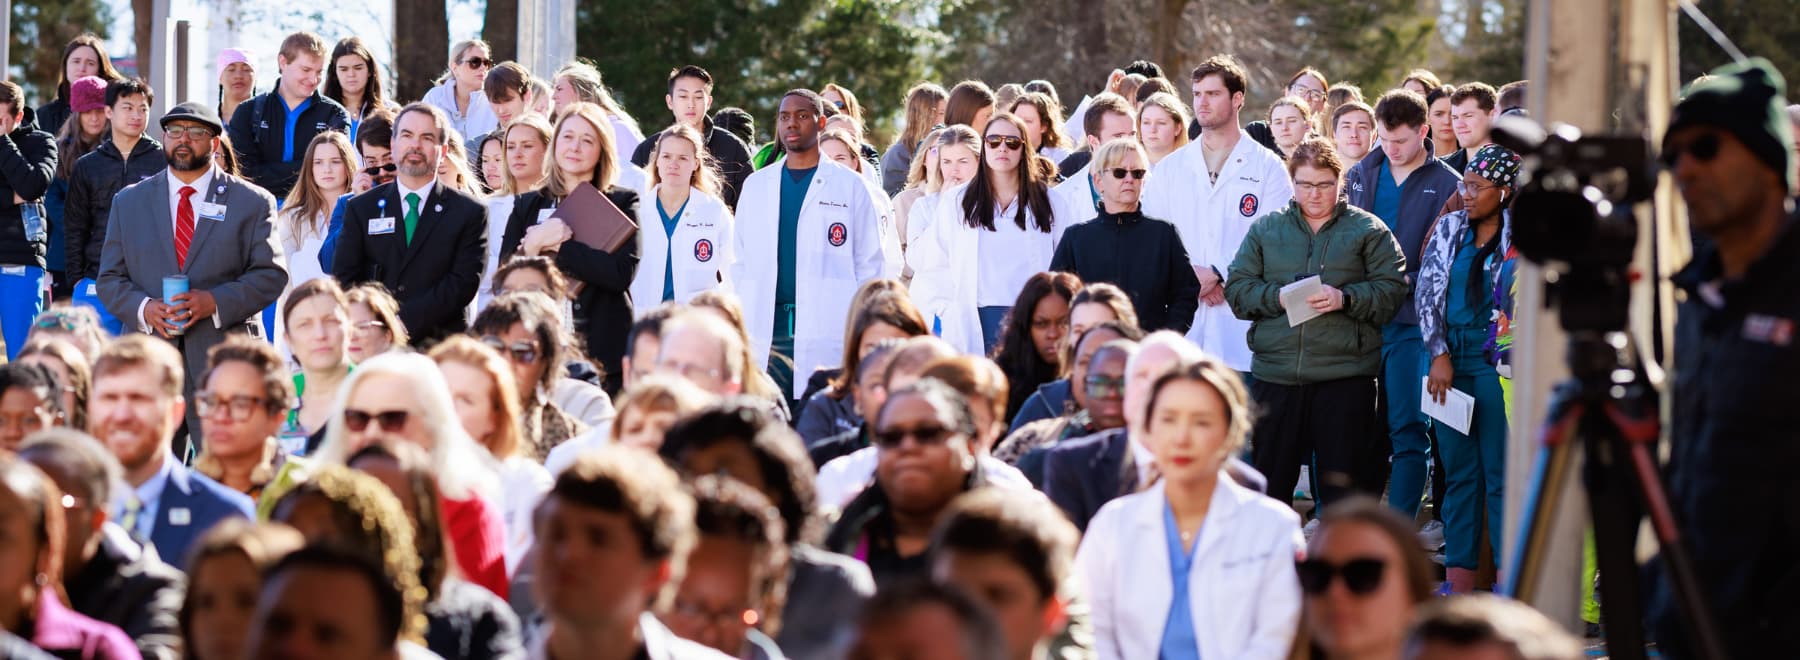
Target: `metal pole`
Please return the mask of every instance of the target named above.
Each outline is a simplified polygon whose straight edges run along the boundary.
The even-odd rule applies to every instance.
[[[139,73],[150,83],[153,90],[157,91],[155,106],[152,110],[151,117],[159,117],[181,101],[169,92],[175,89],[169,58],[171,38],[169,20],[172,0],[153,0],[151,22],[151,44],[137,44]],[[150,121],[146,133],[160,140],[163,135],[158,121]]]
[[[175,97],[180,103],[189,100],[189,55],[191,22],[184,19],[175,22],[174,55],[175,63],[173,68]]]
[[[518,61],[540,76],[551,74],[576,56],[575,13],[576,0],[553,0],[531,1],[519,2],[518,37],[517,41]]]
[[[10,38],[0,39],[0,77],[11,78],[10,71]],[[11,35],[11,14],[12,4],[11,0],[0,0],[0,35]]]

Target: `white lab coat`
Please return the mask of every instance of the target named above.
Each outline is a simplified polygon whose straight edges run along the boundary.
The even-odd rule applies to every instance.
[[[791,395],[798,398],[804,391],[808,376],[817,368],[837,366],[842,357],[843,329],[852,298],[862,283],[899,268],[885,261],[883,207],[859,174],[822,158],[807,191],[798,221],[796,243],[795,376]],[[732,265],[730,280],[742,303],[757,370],[767,369],[775,321],[782,176],[786,177],[784,160],[754,172],[746,181],[737,206],[736,254],[745,255]]]
[[[487,199],[487,238],[484,269],[470,317],[474,318],[495,297],[493,293],[493,277],[499,265],[499,254],[508,222],[516,200],[516,195],[500,195]]]
[[[862,162],[863,173],[862,177],[871,199],[880,214],[881,233],[884,267],[881,278],[899,278],[905,262],[899,234],[896,226],[897,216],[893,200],[887,196],[880,180],[878,169],[866,162]],[[878,172],[871,179],[868,173],[872,171]]]
[[[1240,486],[1221,470],[1190,566],[1188,594],[1200,657],[1249,660],[1286,658],[1299,622],[1302,602],[1294,562],[1305,547],[1297,514],[1287,505]],[[1076,556],[1076,567],[1088,595],[1097,655],[1100,660],[1156,658],[1173,596],[1164,513],[1166,505],[1165,483],[1159,482],[1147,490],[1110,501],[1091,519]]]
[[[1144,215],[1174,223],[1194,265],[1216,267],[1222,276],[1227,274],[1242,241],[1256,219],[1286,207],[1293,197],[1292,185],[1280,158],[1244,134],[1226,160],[1216,184],[1210,180],[1200,139],[1173,152],[1153,168],[1151,176],[1157,184],[1146,186],[1142,201]],[[1239,371],[1250,372],[1252,358],[1246,340],[1252,323],[1237,318],[1226,303],[1214,306],[1200,303],[1187,338]]]
[[[672,235],[665,234],[657,209],[657,186],[639,201],[641,261],[629,290],[636,315],[640,318],[654,308],[663,299],[665,259],[672,265],[674,280],[674,300],[685,303],[699,293],[720,287],[736,255],[732,213],[719,197],[693,189]]]
[[[1085,120],[1085,114],[1093,99],[1092,95],[1084,95],[1080,102],[1065,116],[1064,133],[1071,138],[1076,145],[1086,145]]]
[[[1062,204],[1058,211],[1067,210],[1066,226],[1071,226],[1094,219],[1098,216],[1098,210],[1094,200],[1095,189],[1090,174],[1095,165],[1091,162],[1076,173],[1070,176],[1052,189],[1052,196]],[[1059,221],[1065,220],[1064,216],[1059,215]]]
[[[937,317],[941,329],[940,336],[963,353],[980,356],[986,354],[978,310],[977,293],[978,269],[1001,260],[1030,259],[1036,273],[1047,270],[1056,245],[1067,226],[1063,219],[1068,213],[1056,195],[1051,195],[1052,229],[1047,252],[1022,245],[1018,252],[1001,255],[982,255],[979,251],[981,229],[968,226],[963,219],[963,201],[970,187],[979,183],[972,181],[940,193],[933,210],[931,223],[916,241],[908,242],[908,262],[914,273],[914,282],[925,281],[929,299],[914,298],[924,315]],[[1027,206],[1028,228],[1035,222]],[[1014,205],[1027,203],[1022,193]]]

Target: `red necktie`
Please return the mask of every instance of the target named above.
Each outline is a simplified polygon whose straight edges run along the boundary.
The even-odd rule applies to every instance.
[[[175,230],[175,250],[179,269],[185,270],[185,262],[195,229],[195,214],[190,198],[197,191],[189,186],[184,186],[179,191],[180,199],[178,203]]]

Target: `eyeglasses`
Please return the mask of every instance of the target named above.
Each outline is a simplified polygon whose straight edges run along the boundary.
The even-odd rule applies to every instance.
[[[353,325],[353,330],[356,335],[366,337],[377,335],[385,332],[385,323],[377,320],[372,320],[359,323]]]
[[[236,421],[243,421],[249,419],[257,409],[267,403],[268,399],[263,397],[239,395],[230,397],[208,393],[199,393],[196,397],[199,417],[209,417],[220,411],[229,411],[230,418]]]
[[[1680,157],[1685,154],[1691,156],[1700,162],[1709,162],[1718,156],[1722,143],[1717,133],[1708,133],[1700,136],[1685,145],[1666,145],[1659,159],[1667,169],[1674,169]]]
[[[206,127],[190,126],[188,127],[165,127],[164,132],[167,139],[172,140],[178,137],[183,137],[189,141],[201,141],[210,140],[215,134],[213,130]]]
[[[658,368],[665,371],[678,374],[684,377],[691,379],[701,376],[715,380],[722,378],[725,373],[722,369],[681,362],[676,360],[659,361]]]
[[[511,359],[522,364],[534,364],[538,358],[538,346],[533,342],[518,342],[508,345],[498,337],[490,335],[481,338],[482,343],[504,354],[510,354]]]
[[[373,412],[347,408],[344,412],[344,419],[346,427],[352,432],[362,432],[367,428],[371,420],[375,420],[382,431],[390,433],[399,433],[403,431],[407,424],[411,412],[404,410],[394,410]]]
[[[1126,380],[1122,378],[1114,378],[1096,375],[1090,375],[1084,380],[1085,390],[1088,396],[1102,398],[1112,398],[1122,396]]]
[[[1461,195],[1477,195],[1487,190],[1498,187],[1496,185],[1477,183],[1472,184],[1464,181],[1458,181],[1456,185],[1457,192]]]
[[[894,449],[900,447],[907,438],[912,438],[920,447],[941,445],[955,432],[942,426],[927,426],[914,429],[889,429],[876,432],[873,436],[873,440],[876,446],[881,449]]]
[[[1323,99],[1327,96],[1327,92],[1316,90],[1290,88],[1288,94],[1300,97],[1310,101],[1317,101]]]
[[[841,110],[845,110],[847,106],[845,101],[834,101],[832,102],[835,107]]]
[[[37,318],[33,323],[33,327],[39,329],[59,329],[72,332],[83,326],[76,317],[59,314],[46,314]]]
[[[1339,184],[1335,181],[1327,182],[1300,182],[1296,181],[1294,185],[1297,192],[1305,193],[1328,192],[1337,188]]]
[[[1385,567],[1384,560],[1369,558],[1349,560],[1340,566],[1321,559],[1312,559],[1296,562],[1297,576],[1304,592],[1309,595],[1318,596],[1327,591],[1337,575],[1341,575],[1348,590],[1353,594],[1361,596],[1371,593],[1380,585]]]
[[[466,58],[461,62],[471,70],[487,68],[493,64],[493,60],[477,56]]]
[[[715,610],[707,608],[699,604],[677,598],[671,610],[672,615],[685,618],[717,628],[741,626],[754,626],[761,620],[756,610],[746,607],[727,607]]]
[[[1143,180],[1147,173],[1147,169],[1110,168],[1110,172],[1113,178],[1123,180],[1128,176],[1135,180]]]
[[[365,174],[372,177],[384,173],[394,173],[397,169],[397,165],[392,163],[369,167],[361,171]]]
[[[1017,150],[1021,149],[1025,142],[1022,138],[1009,136],[990,136],[984,139],[987,147],[993,149],[997,149],[1003,146],[1009,150]]]

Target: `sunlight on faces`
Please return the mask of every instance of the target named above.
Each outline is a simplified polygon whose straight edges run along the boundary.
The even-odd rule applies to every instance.
[[[1323,528],[1313,540],[1309,558],[1322,560],[1336,566],[1358,559],[1376,559],[1384,563],[1379,587],[1367,595],[1356,595],[1348,589],[1341,575],[1336,576],[1323,594],[1304,596],[1304,625],[1313,638],[1331,655],[1345,657],[1366,657],[1369,653],[1398,647],[1412,621],[1415,607],[1410,598],[1402,549],[1395,546],[1389,537],[1370,524],[1353,521],[1344,521]]]
[[[1192,483],[1217,473],[1229,455],[1228,427],[1231,414],[1224,397],[1210,385],[1199,381],[1184,378],[1165,385],[1147,419],[1147,446],[1151,449],[1164,476],[1174,482]]]
[[[362,94],[366,88],[370,77],[370,71],[366,62],[361,56],[353,53],[339,56],[334,63],[335,74],[340,87],[345,94]]]
[[[1087,135],[1087,141],[1090,148],[1096,149],[1101,145],[1114,139],[1135,137],[1136,133],[1136,127],[1132,116],[1114,112],[1105,112],[1101,118],[1099,135]]]
[[[100,108],[79,113],[78,114],[81,129],[86,136],[101,136],[108,128],[108,114],[106,108]]]
[[[988,105],[976,111],[970,126],[979,133],[983,133],[987,127],[994,113],[994,109],[992,105]]]
[[[643,556],[640,539],[626,516],[572,504],[553,494],[546,497],[534,513],[535,550],[528,557],[538,578],[532,581],[533,591],[548,618],[556,624],[582,628],[610,627],[626,616],[634,617],[670,577],[670,564]]]
[[[1287,94],[1303,99],[1311,103],[1314,113],[1322,112],[1327,98],[1327,89],[1320,80],[1310,75],[1303,75],[1298,78],[1288,87]]]
[[[858,381],[855,385],[854,403],[861,419],[871,429],[876,428],[878,412],[886,399],[885,373],[895,354],[890,351],[884,359],[879,359],[866,370],[859,370]]]
[[[118,459],[128,474],[152,465],[161,458],[166,444],[183,419],[185,404],[179,394],[165,393],[153,367],[141,366],[120,369],[94,379],[91,390],[88,417],[89,432],[102,442]]]
[[[1015,103],[1013,111],[1025,128],[1025,132],[1031,152],[1036,153],[1041,147],[1043,142],[1044,126],[1043,121],[1039,114],[1036,106],[1028,102]]]
[[[261,577],[251,560],[240,551],[229,551],[203,558],[193,569],[188,581],[188,597],[191,603],[189,637],[185,640],[195,660],[235,660],[246,656],[244,652],[246,640],[255,611],[261,587]]]
[[[254,89],[254,70],[249,64],[242,62],[233,62],[220,73],[220,84],[233,95],[239,97],[247,97]]]
[[[657,371],[686,379],[706,392],[727,396],[737,393],[741,383],[735,383],[728,371],[724,343],[696,325],[665,327],[657,360]]]
[[[1039,357],[1047,363],[1054,364],[1058,362],[1070,315],[1069,300],[1058,294],[1052,293],[1041,298],[1034,307],[1030,326],[1033,343]]]
[[[939,160],[938,165],[945,189],[965,183],[974,177],[978,167],[978,155],[962,143],[938,147]]]
[[[1123,402],[1125,408],[1124,417],[1134,431],[1142,431],[1152,387],[1157,376],[1177,361],[1179,357],[1170,347],[1159,345],[1151,345],[1140,350],[1135,357],[1135,363],[1128,365]]]
[[[844,143],[835,139],[824,139],[819,142],[819,149],[822,156],[847,168],[857,172],[861,170],[858,156]]]
[[[751,544],[724,536],[702,535],[688,558],[687,569],[677,593],[673,610],[661,618],[677,636],[735,656],[743,650],[750,625],[745,621],[746,613],[752,611],[751,595],[753,576],[751,564],[758,560]]]
[[[1471,171],[1463,176],[1460,188],[1465,207],[1472,218],[1489,218],[1499,210],[1501,202],[1501,188],[1487,179]]]
[[[315,145],[311,155],[311,164],[314,182],[322,191],[342,193],[348,189],[352,175],[349,164],[346,160],[344,152],[332,142],[320,142]]]
[[[98,76],[101,70],[100,57],[94,48],[84,45],[73,49],[69,54],[65,62],[65,80],[72,81],[91,76]]]
[[[33,522],[36,516],[29,514],[25,501],[5,485],[0,485],[0,592],[7,596],[0,599],[0,619],[10,623],[31,618],[24,610],[21,596],[24,590],[34,587],[35,576],[40,572],[40,548]]]
[[[528,402],[534,399],[536,390],[546,370],[545,348],[539,344],[537,333],[527,330],[523,323],[514,323],[504,332],[496,335],[508,349],[500,351],[512,366],[521,402]],[[535,359],[528,363],[520,361],[510,347],[526,345],[537,354]]]
[[[1390,129],[1384,126],[1377,126],[1377,134],[1381,141],[1382,148],[1391,163],[1399,165],[1412,165],[1420,161],[1427,151],[1424,128],[1403,125]]]
[[[1276,142],[1284,151],[1289,153],[1303,141],[1308,133],[1310,126],[1299,109],[1288,105],[1283,105],[1275,107],[1271,114],[1269,123]]]
[[[491,189],[497,189],[504,185],[504,176],[506,165],[503,145],[501,140],[489,139],[483,141],[479,158],[481,168],[480,173],[484,183]]]
[[[663,443],[667,431],[679,418],[678,412],[672,410],[652,409],[640,405],[628,407],[619,413],[620,436],[614,441],[621,445],[656,452]]]
[[[1061,620],[1060,613],[1052,594],[1040,593],[1035,583],[1025,570],[1003,553],[945,550],[935,554],[931,568],[933,580],[939,583],[954,585],[987,606],[1000,625],[1012,658],[1031,658],[1033,650],[1040,641],[1054,635]]]
[[[1098,333],[1093,349],[1084,344],[1090,357],[1081,374],[1081,379],[1073,383],[1074,388],[1082,393],[1085,408],[1095,429],[1119,428],[1126,425],[1123,397],[1119,394],[1097,396],[1088,390],[1087,380],[1096,377],[1116,381],[1125,381],[1128,357],[1124,351],[1098,349],[1106,343],[1123,337],[1114,333]]]
[[[485,447],[491,447],[496,427],[495,413],[497,393],[493,382],[484,370],[463,362],[448,361],[437,364],[449,388],[460,424],[469,435]]]
[[[353,303],[349,306],[348,315],[351,325],[350,338],[346,345],[347,353],[351,362],[359,363],[392,349],[391,337],[387,328],[371,325],[380,321],[368,304]]]
[[[1301,164],[1295,171],[1293,175],[1295,194],[1303,213],[1307,218],[1316,219],[1328,217],[1334,213],[1338,202],[1341,185],[1340,179],[1332,170],[1318,168],[1308,164]]]
[[[1070,314],[1070,336],[1079,338],[1092,327],[1101,323],[1119,320],[1113,308],[1103,303],[1089,301],[1075,305]]]
[[[496,90],[489,100],[490,105],[499,121],[499,125],[507,125],[515,119],[529,112],[532,101],[529,89],[522,93],[517,90]]]
[[[1181,124],[1179,119],[1160,106],[1147,105],[1143,108],[1140,120],[1140,138],[1145,148],[1158,153],[1166,153],[1177,148],[1178,135],[1186,130],[1186,126]]]
[[[1368,113],[1357,110],[1347,112],[1338,118],[1334,127],[1334,141],[1341,156],[1348,162],[1358,162],[1369,150],[1374,128],[1374,121]]]
[[[695,145],[689,140],[671,135],[666,135],[657,142],[656,166],[659,180],[665,185],[672,183],[683,185],[689,185],[700,165]]]
[[[119,97],[115,105],[109,106],[103,110],[108,120],[112,124],[114,132],[132,136],[142,135],[148,125],[149,101],[144,95],[139,94]]]
[[[0,393],[0,450],[17,451],[23,440],[32,434],[55,425],[59,419],[52,411],[49,397],[51,393],[40,389],[21,386],[12,386]]]
[[[914,512],[937,511],[962,491],[963,482],[975,461],[971,445],[975,441],[954,430],[949,411],[941,411],[923,394],[890,395],[879,416],[881,432],[913,431],[899,446],[880,448],[876,474],[877,481],[897,509]],[[991,412],[984,417],[985,404],[972,397],[968,404],[975,409],[976,429],[991,423]],[[938,442],[922,442],[917,435],[942,436]]]
[[[1482,145],[1489,141],[1489,130],[1492,120],[1492,113],[1480,107],[1479,100],[1474,98],[1466,98],[1459,104],[1453,104],[1451,108],[1451,126],[1460,147],[1468,149]]]
[[[282,94],[290,97],[299,98],[309,96],[317,90],[324,77],[323,60],[317,55],[303,51],[295,52],[292,60],[280,55],[277,56]]]
[[[380,442],[409,442],[430,451],[435,446],[435,439],[430,434],[410,381],[393,375],[377,374],[360,380],[347,399],[347,408],[366,412],[372,415],[393,411],[402,411],[408,413],[403,426],[395,432],[386,431],[376,419],[370,419],[366,427],[360,431],[345,428],[346,455],[353,454],[370,445]]]
[[[222,363],[211,371],[202,391],[196,393],[196,401],[211,401],[200,419],[207,451],[223,460],[241,460],[260,459],[268,440],[277,433],[285,422],[284,414],[270,413],[262,373],[246,362],[234,360]],[[249,415],[240,417],[232,401],[253,401]]]
[[[841,113],[827,118],[825,126],[828,131],[834,129],[843,131],[859,142],[862,138],[861,132],[853,117],[847,114]]]
[[[819,115],[819,110],[808,98],[797,95],[790,95],[782,97],[776,119],[777,131],[784,148],[793,153],[812,151],[817,145],[819,133],[822,129],[822,119]]]
[[[516,126],[507,132],[505,139],[505,159],[508,170],[521,187],[534,185],[543,178],[547,146],[535,131],[528,127]]]
[[[534,268],[518,268],[508,273],[506,277],[500,282],[500,292],[505,293],[532,292],[548,293],[551,288],[550,280],[545,273]]]
[[[636,337],[629,354],[624,359],[623,385],[628,388],[655,371],[656,360],[661,344],[660,337],[644,332]]]
[[[988,144],[983,151],[987,166],[996,174],[1009,174],[1017,170],[1022,161],[1023,147],[1015,148],[1003,145],[996,147]],[[1017,126],[1008,121],[988,122],[984,139],[1012,137],[1023,140],[1024,136]]]
[[[591,178],[600,160],[602,146],[599,129],[581,117],[574,117],[562,122],[555,139],[555,163],[565,178],[577,181],[587,181]]]
[[[38,353],[21,357],[16,360],[22,364],[29,364],[42,365],[56,375],[58,384],[62,384],[63,390],[60,395],[62,399],[62,408],[65,412],[65,416],[71,416],[76,410],[76,401],[74,388],[70,386],[72,375],[68,365],[55,357],[47,353]]]
[[[1204,130],[1216,130],[1230,123],[1236,124],[1238,108],[1243,104],[1243,93],[1233,93],[1228,90],[1222,75],[1214,74],[1192,84],[1193,104],[1196,119]]]
[[[1096,188],[1103,201],[1132,208],[1140,201],[1144,183],[1148,180],[1148,173],[1145,179],[1135,179],[1130,176],[1130,170],[1148,170],[1149,165],[1136,151],[1126,150],[1113,164],[1095,164],[1092,174]],[[1117,169],[1127,170],[1127,176],[1123,178],[1115,177],[1113,170]]]
[[[295,358],[304,369],[319,371],[333,370],[343,365],[349,355],[347,337],[351,324],[350,312],[337,304],[329,295],[314,295],[296,304],[285,320],[286,330],[285,336]],[[365,307],[360,304],[351,307]]]
[[[1429,107],[1428,118],[1428,124],[1435,139],[1440,136],[1454,139],[1454,130],[1452,126],[1452,109],[1448,94],[1431,103]]]
[[[712,102],[709,85],[697,77],[684,76],[672,82],[669,93],[665,97],[665,103],[678,122],[698,128],[703,126]]]
[[[393,131],[391,153],[397,155],[396,163],[400,172],[410,177],[421,178],[437,174],[439,161],[447,154],[448,146],[440,138],[437,126],[429,112],[416,110],[405,114],[396,121]]]
[[[554,81],[552,97],[554,111],[559,112],[569,104],[579,100],[579,95],[575,87],[567,76],[558,76]]]
[[[912,337],[909,333],[896,326],[880,321],[874,321],[864,328],[861,341],[858,347],[857,356],[859,360],[866,355],[873,347],[886,340],[902,340]]]
[[[486,48],[479,45],[471,45],[456,56],[456,64],[452,69],[457,88],[462,91],[473,91],[482,89],[486,74],[491,65],[472,68],[466,62],[472,58],[480,58],[491,62],[492,58],[491,52]]]

